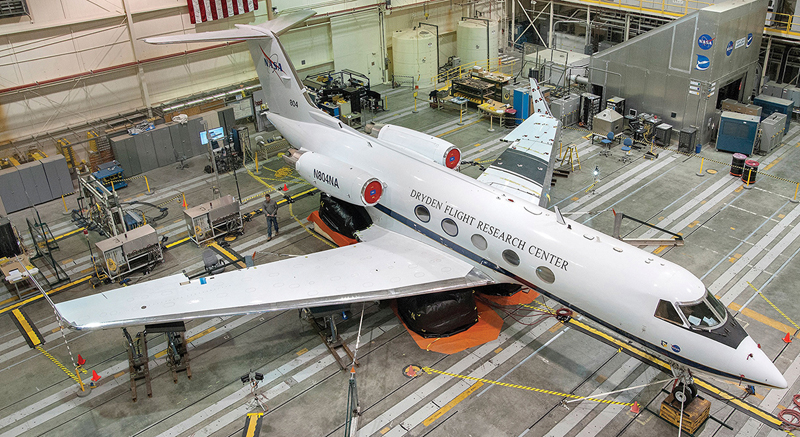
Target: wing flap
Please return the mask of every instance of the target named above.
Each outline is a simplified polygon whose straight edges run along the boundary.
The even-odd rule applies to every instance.
[[[64,320],[77,329],[102,329],[214,316],[233,315],[384,299],[471,287],[492,283],[490,278],[470,265],[439,250],[398,234],[374,227],[364,232],[365,242],[200,279],[188,280],[182,273],[57,304],[56,308]]]
[[[560,138],[560,122],[551,116],[546,114],[537,113],[532,115],[506,136],[502,139],[511,143],[507,149],[479,176],[478,180],[514,196],[522,197],[531,202],[542,206],[546,206]]]

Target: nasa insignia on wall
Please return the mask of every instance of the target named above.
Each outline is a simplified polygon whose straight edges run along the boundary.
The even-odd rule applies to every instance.
[[[713,46],[714,38],[707,34],[702,34],[698,39],[698,45],[701,49],[705,50],[709,50]]]
[[[710,60],[708,57],[701,55],[697,55],[697,58],[696,69],[702,71],[707,70],[710,66]]]

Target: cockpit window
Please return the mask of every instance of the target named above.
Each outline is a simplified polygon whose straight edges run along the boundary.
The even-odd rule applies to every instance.
[[[725,322],[727,313],[721,303],[712,295],[707,291],[705,298],[696,303],[684,304],[678,305],[691,326],[698,328],[713,328]]]
[[[664,300],[660,300],[655,313],[655,316],[659,318],[674,324],[681,326],[685,325],[684,324],[677,311],[672,303]]]

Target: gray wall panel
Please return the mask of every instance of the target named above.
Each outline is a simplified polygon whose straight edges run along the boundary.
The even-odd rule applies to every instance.
[[[11,213],[32,206],[25,194],[22,180],[16,167],[0,170],[0,197],[2,197],[4,207],[7,213]]]
[[[133,175],[132,169],[126,143],[128,140],[133,141],[129,134],[108,139],[109,140],[115,159],[124,170],[126,175]]]
[[[158,168],[158,163],[151,133],[150,130],[133,136],[134,140],[136,155],[140,164],[142,173]],[[129,157],[133,156],[132,155],[129,148]]]
[[[182,128],[186,129],[186,126],[177,123],[169,125],[169,130],[171,139],[176,156],[179,159],[185,156],[187,159],[193,155],[190,142],[188,142],[188,129],[185,142],[181,134]]]
[[[25,191],[33,205],[43,203],[53,199],[53,197],[41,162],[37,161],[27,163],[17,166]]]
[[[151,131],[150,130],[152,136],[157,158],[158,166],[162,167],[176,162],[175,155],[175,150],[172,143],[172,139],[170,135],[169,126],[165,125],[162,125]]]
[[[69,194],[73,192],[72,180],[71,179],[65,157],[62,155],[55,155],[50,157],[40,160],[44,170],[50,190],[52,198],[57,198],[63,195]]]
[[[192,145],[192,150],[194,151],[194,155],[206,154],[208,152],[207,145],[202,145],[200,141],[200,133],[203,129],[202,125],[203,121],[202,116],[197,118],[190,118],[188,125],[188,131],[189,139]]]

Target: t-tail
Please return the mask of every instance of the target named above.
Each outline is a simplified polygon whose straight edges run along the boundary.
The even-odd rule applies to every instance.
[[[312,122],[311,111],[319,111],[310,99],[283,47],[279,40],[279,36],[312,16],[316,13],[310,9],[282,15],[261,25],[245,25],[237,24],[235,29],[181,35],[147,38],[143,41],[154,44],[232,41],[246,41],[254,63],[258,77],[265,94],[269,111],[292,120]]]

